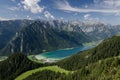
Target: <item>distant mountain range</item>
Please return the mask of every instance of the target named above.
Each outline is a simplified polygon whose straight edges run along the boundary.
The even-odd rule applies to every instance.
[[[110,25],[101,23],[89,23],[74,21],[70,21],[68,22],[60,20],[47,21],[43,20],[15,20],[13,21],[0,21],[0,49],[1,55],[10,54],[16,52],[23,52],[27,54],[38,54],[47,51],[49,51],[64,48],[73,47],[82,46],[83,43],[99,40],[107,38],[120,33],[120,27],[119,25],[115,26]]]
[[[96,23],[98,24],[83,24],[81,27],[82,31],[86,33],[87,35],[92,36],[96,39],[98,40],[102,39],[106,39],[107,38],[115,35],[120,33],[120,25],[113,26],[111,25],[100,23]]]
[[[82,46],[82,43],[89,42],[93,41],[92,40],[92,38],[91,38],[84,33],[80,28],[80,27],[75,25],[62,23],[54,22],[55,24],[54,26],[51,22],[43,21],[37,21],[32,24],[24,28],[17,33],[16,34],[10,42],[2,49],[2,53],[5,54],[9,54],[18,52],[22,52],[28,54],[39,54],[43,52],[48,51],[59,49],[68,48],[73,47]]]

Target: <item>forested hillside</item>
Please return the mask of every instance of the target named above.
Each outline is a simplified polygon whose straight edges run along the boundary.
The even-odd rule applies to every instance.
[[[120,80],[120,58],[118,57],[112,57],[114,58],[109,58],[101,60],[98,61],[98,62],[90,64],[89,65],[84,67],[84,68],[79,69],[73,73],[71,72],[70,74],[66,75],[65,73],[55,72],[49,70],[45,70],[43,71],[37,72],[29,76],[25,79],[23,80]]]
[[[20,53],[16,53],[16,54],[11,55],[7,60],[0,62],[0,80],[12,80],[22,73],[28,70],[29,70],[43,66],[43,64],[38,64],[29,60],[28,60],[26,56]]]
[[[75,70],[88,65],[88,64],[96,62],[99,60],[111,57],[118,56],[120,55],[120,36],[112,36],[114,37],[105,40],[100,44],[96,47],[92,49],[82,52],[79,53],[70,57],[59,62],[58,61],[58,65],[62,67],[63,68],[70,70]]]
[[[25,80],[30,80],[34,79],[43,80],[118,80],[120,79],[119,74],[120,76],[120,56],[119,58],[120,50],[119,48],[120,44],[120,36],[112,36],[114,37],[105,40],[100,44],[96,47],[92,49],[82,52],[79,53],[63,60],[57,63],[57,65],[65,69],[70,70],[72,71],[67,75],[64,73],[57,73],[53,71],[46,70],[42,71],[39,71],[27,77]]]

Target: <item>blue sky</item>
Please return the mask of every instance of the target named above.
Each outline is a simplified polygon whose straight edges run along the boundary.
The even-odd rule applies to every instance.
[[[100,22],[114,24],[120,24],[120,0],[0,0],[0,20],[18,19],[47,19],[47,20],[52,19],[56,19],[73,20],[85,21]]]

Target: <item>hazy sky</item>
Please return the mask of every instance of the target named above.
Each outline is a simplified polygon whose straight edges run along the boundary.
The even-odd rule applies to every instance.
[[[72,20],[89,21],[98,21],[106,23],[115,24],[120,24],[120,0],[0,0],[0,20],[17,19],[57,19]]]

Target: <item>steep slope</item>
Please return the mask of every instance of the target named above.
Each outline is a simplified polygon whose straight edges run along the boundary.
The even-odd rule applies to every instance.
[[[66,75],[65,73],[55,72],[57,71],[45,70],[41,71],[33,73],[34,74],[30,75],[25,79],[23,80],[37,80],[35,79],[40,80],[120,80],[120,57],[111,57],[113,58],[109,58],[97,61],[97,62],[89,64],[90,65],[86,66],[85,67],[70,73]]]
[[[27,27],[23,28],[20,32],[19,31],[16,35],[2,51],[3,55],[8,54],[16,52],[22,52],[27,54],[31,53],[30,54],[34,53],[35,54],[41,53],[45,51],[49,51],[63,48],[71,47],[82,46],[82,43],[86,42],[90,42],[91,40],[91,38],[84,34],[82,31],[78,33],[79,32],[77,32],[73,29],[73,31],[63,30],[61,30],[53,26],[48,22],[42,21],[36,21],[36,22]],[[77,27],[72,25],[71,25],[71,28],[74,27],[72,28]],[[76,30],[78,30],[77,28]]]
[[[114,37],[105,40],[100,44],[96,47],[92,49],[82,52],[79,53],[70,57],[59,62],[58,61],[58,65],[66,69],[70,70],[74,70],[79,69],[85,66],[86,66],[91,63],[97,62],[98,60],[105,59],[110,57],[119,56],[120,54],[120,36],[112,36]]]
[[[0,80],[14,80],[14,78],[15,78],[22,73],[28,70],[29,70],[43,66],[43,64],[39,64],[32,62],[29,60],[28,60],[26,56],[20,53],[16,53],[18,54],[14,54],[10,56],[7,60],[0,62]]]
[[[20,29],[32,23],[34,21],[26,20],[10,20],[8,21],[0,21],[0,49],[2,49],[12,38],[16,33],[17,32],[20,30],[22,30]]]
[[[119,25],[115,26],[110,25],[101,23],[96,23],[92,24],[88,23],[84,23],[81,25],[80,26],[83,31],[84,32],[88,35],[96,39],[96,40],[105,39],[113,36],[120,33],[120,26]]]

